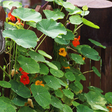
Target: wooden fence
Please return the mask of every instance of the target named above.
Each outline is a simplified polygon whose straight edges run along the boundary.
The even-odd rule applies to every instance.
[[[91,85],[92,86],[94,86],[100,88],[104,91],[104,93],[111,91],[112,91],[112,70],[111,72],[112,66],[112,47],[108,45],[106,49],[99,48],[95,48],[99,53],[102,59],[103,60],[98,61],[94,61],[87,59],[85,60],[86,64],[82,66],[81,67],[81,71],[83,72],[88,71],[92,69],[92,66],[94,66],[98,69],[101,74],[101,78],[98,77],[95,73],[91,72],[92,73],[87,73],[85,74],[86,80],[87,81],[82,81],[82,83],[84,87],[84,92],[88,92],[88,88],[87,87]],[[50,38],[46,38],[43,44],[44,45],[41,45],[39,49],[42,49],[49,54],[52,55],[53,47],[53,40]],[[44,19],[45,17],[43,13],[42,10],[45,9],[51,10],[52,9],[51,5],[47,4],[45,4],[42,8],[39,4],[35,9],[35,10],[41,13],[43,17]],[[3,8],[3,7],[0,6],[0,20],[5,21],[5,16],[6,18],[5,12]],[[2,67],[4,63],[3,58],[4,58],[4,54],[0,55],[0,64]],[[35,31],[35,32],[39,38],[40,34],[41,36],[41,32],[40,32],[36,29],[34,28],[29,29]],[[80,31],[81,37],[83,37],[84,33],[82,32],[85,32],[85,25]],[[1,69],[0,72],[0,79],[1,81],[3,77],[2,75],[3,73]],[[9,89],[5,89],[5,96],[8,96],[8,93]],[[12,7],[11,11],[16,8],[17,7]],[[26,24],[25,27],[28,27]],[[72,26],[69,27],[72,28]],[[6,80],[8,80],[7,77]],[[48,47],[49,46],[51,47]]]

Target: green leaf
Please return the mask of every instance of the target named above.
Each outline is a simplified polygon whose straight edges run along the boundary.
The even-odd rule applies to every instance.
[[[57,79],[59,83],[63,86],[67,86],[68,85],[61,80],[62,79]]]
[[[104,46],[100,43],[92,39],[89,39],[89,41],[97,46],[101,47],[105,49],[107,47],[105,46]]]
[[[11,84],[9,82],[5,81],[0,81],[0,86],[6,88],[11,88]]]
[[[38,62],[45,62],[45,58],[43,57],[44,56],[38,53],[33,51],[29,51],[29,54],[31,58]]]
[[[101,28],[90,21],[86,20],[88,19],[82,18],[83,24],[84,24],[93,28],[99,29]]]
[[[37,103],[44,108],[46,108],[51,102],[51,98],[50,94],[47,89],[42,86],[38,85],[36,85],[32,84],[31,86],[31,90],[34,97]]]
[[[83,11],[79,8],[75,6],[75,9],[73,11],[69,12],[69,15],[81,14],[82,12]]]
[[[75,7],[72,3],[68,2],[63,2],[63,7],[69,12],[73,11],[75,8]]]
[[[92,91],[89,92],[84,94],[85,98],[86,96],[87,101],[91,107],[92,109],[96,110],[100,110],[107,111],[107,109],[105,105],[107,102],[106,100],[101,93],[96,92]]]
[[[50,73],[55,76],[61,78],[59,77],[63,77],[64,76],[64,72],[60,70],[50,69]]]
[[[73,106],[77,107],[77,106],[81,104],[75,101],[74,101],[72,102]]]
[[[26,22],[26,24],[34,28],[36,28],[36,22],[33,22],[29,21],[31,22]]]
[[[91,12],[88,11],[82,11],[81,16],[86,16]]]
[[[17,1],[13,2],[15,1],[3,1],[3,7],[5,7],[11,10],[11,9],[13,6],[18,7],[16,8],[22,7],[22,3],[21,3]]]
[[[64,34],[65,36],[66,32],[66,29],[62,23],[58,23],[55,21],[51,19],[42,19],[42,21],[38,22],[37,25],[37,29],[44,33],[46,35],[52,38],[54,38],[58,36],[60,34]],[[52,33],[51,34],[51,32],[52,32]]]
[[[18,111],[19,112],[36,112],[34,110],[27,106],[23,106],[25,107],[21,107]]]
[[[53,11],[49,10],[43,10],[44,14],[46,15],[47,19],[51,19],[55,20],[62,19],[64,18],[65,14],[58,9],[54,9]]]
[[[60,98],[64,97],[63,96],[63,94],[59,88],[58,90],[56,90],[54,91],[56,96]]]
[[[42,18],[40,13],[35,11],[34,9],[24,8],[17,8],[19,9],[14,9],[12,13],[12,15],[13,15],[18,18],[19,18],[24,21],[30,21],[37,22],[41,21]]]
[[[74,93],[73,93],[68,89],[64,89],[62,90],[64,94],[64,95],[71,99],[75,98],[74,97]]]
[[[4,30],[3,32],[3,36],[9,38],[10,38],[16,42],[17,44],[25,48],[29,48],[34,47],[37,45],[37,38],[36,34],[32,31],[31,30],[27,30],[23,29],[25,30],[21,29],[16,29],[18,30]]]
[[[63,106],[63,112],[73,112],[71,108],[69,108],[71,107],[65,104]]]
[[[105,95],[106,100],[110,103],[112,104],[112,92],[107,92]]]
[[[65,76],[68,80],[73,81],[75,80],[75,75],[71,72],[67,72],[66,71]]]
[[[16,26],[11,25],[10,22],[6,23],[8,22],[4,22],[4,29],[7,30],[16,30],[17,29]]]
[[[17,58],[17,60],[24,71],[28,73],[39,73],[40,69],[39,64],[34,60],[30,58],[25,57],[21,55]]]
[[[74,35],[71,30],[68,30],[67,28],[67,34],[65,35],[61,35],[61,38],[57,37],[55,38],[55,42],[60,43],[58,44],[66,45],[70,43],[71,42],[69,41],[74,39]]]
[[[78,64],[82,64],[80,65],[84,64],[84,61],[82,57],[78,54],[75,54],[73,53],[69,56]]]
[[[11,89],[20,96],[24,98],[29,98],[31,96],[30,91],[29,89],[20,82],[14,81],[16,80],[12,80],[10,81],[11,87]]]
[[[101,75],[97,68],[94,66],[92,68],[94,72],[95,72],[98,77],[101,77]]]
[[[45,63],[51,68],[56,69],[54,70],[58,70],[57,66],[51,62],[47,61]]]
[[[27,103],[27,99],[23,98],[19,96],[15,97],[12,101],[15,105],[20,106],[24,106],[25,104],[26,101]]]
[[[39,53],[44,56],[50,59],[52,59],[52,57],[44,51],[42,50],[38,50]]]
[[[61,65],[60,62],[52,60],[54,61],[51,62],[59,68],[57,69],[61,69]]]
[[[99,88],[92,86],[90,86],[87,88],[91,91],[103,93],[103,92],[104,91]]]
[[[78,25],[82,23],[83,22],[81,17],[78,15],[73,15],[72,17],[71,15],[69,19],[71,24],[75,24]]]
[[[63,106],[62,102],[57,98],[53,96],[52,95],[51,104],[51,105],[55,107],[60,109],[61,110],[62,110]]]
[[[40,66],[40,74],[47,75],[49,73],[49,69],[45,64],[41,63],[39,64]]]
[[[84,104],[80,104],[80,105],[75,108],[77,108],[77,112],[95,112],[87,106],[83,105]]]
[[[0,112],[16,112],[15,108],[10,104],[6,103],[2,100],[0,100]]]
[[[82,47],[81,50],[81,52],[84,56],[96,61],[99,61],[100,59],[100,57],[98,53],[95,49],[88,47]]]
[[[74,83],[76,87],[77,87],[81,90],[83,90],[83,86],[79,81],[75,81]]]
[[[55,90],[56,90],[61,87],[61,86],[56,77],[52,76],[46,76],[45,75],[44,80],[48,86],[54,89]]]

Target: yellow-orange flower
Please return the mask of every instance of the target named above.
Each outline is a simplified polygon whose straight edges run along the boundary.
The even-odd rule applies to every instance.
[[[83,57],[83,60],[85,60],[85,57]]]
[[[44,84],[41,84],[44,82],[37,80],[35,83],[35,85],[40,85],[44,87]]]
[[[70,69],[69,65],[68,67],[64,67],[64,69]]]
[[[110,103],[107,107],[109,110],[109,112],[112,112],[112,108],[109,106],[112,106]]]
[[[60,48],[59,51],[59,55],[60,55],[64,57],[66,57],[67,53],[65,50],[65,48]]]

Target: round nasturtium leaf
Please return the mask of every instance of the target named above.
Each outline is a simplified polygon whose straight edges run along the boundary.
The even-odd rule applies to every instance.
[[[65,35],[66,33],[66,29],[62,23],[58,23],[55,21],[51,19],[42,19],[42,21],[38,22],[37,25],[37,29],[42,32],[46,35],[52,38],[55,38],[56,37],[60,34],[64,34]]]
[[[88,47],[84,46],[86,47],[83,47],[81,48],[81,52],[84,56],[96,61],[99,61],[100,57],[98,53],[95,49]]]
[[[67,72],[66,71],[65,76],[68,80],[73,81],[75,80],[75,75],[71,72]]]
[[[64,97],[63,96],[63,94],[61,90],[59,89],[57,90],[55,90],[55,95],[60,98]]]
[[[31,108],[27,106],[25,106],[21,107],[18,111],[19,112],[35,112],[33,108],[32,110]]]
[[[5,7],[11,10],[11,9],[13,6],[18,7],[16,8],[22,7],[22,3],[21,3],[17,1],[13,2],[15,1],[3,1],[3,7]]]
[[[75,6],[75,9],[73,11],[69,12],[69,15],[81,14],[82,12],[83,11],[79,8]]]
[[[50,94],[46,88],[42,86],[38,85],[36,85],[32,84],[31,86],[31,90],[34,97],[34,98],[38,104],[44,108],[46,108],[51,102],[51,98]]]
[[[63,107],[63,106],[62,102],[56,97],[52,96],[51,103],[51,105],[55,107],[60,109],[61,111]]]
[[[112,104],[112,92],[107,92],[105,95],[106,100],[110,103]]]
[[[89,107],[82,104],[79,105],[75,108],[77,108],[77,112],[93,112],[93,110],[89,108]],[[100,112],[100,111],[99,110],[99,112]]]
[[[18,96],[16,97],[11,101],[16,105],[19,106],[24,106],[27,101],[28,100],[19,96]]]
[[[45,10],[43,11],[47,18],[47,19],[51,19],[55,20],[62,19],[64,18],[65,14],[58,9],[54,9],[53,11],[49,10]]]
[[[104,46],[100,43],[92,39],[88,39],[90,42],[97,46],[101,47],[105,49],[107,47],[105,46]]]
[[[55,90],[56,90],[61,87],[61,86],[56,77],[52,76],[46,76],[45,75],[44,80],[48,86],[54,89]]]
[[[0,112],[16,112],[15,108],[10,104],[7,103],[2,100],[0,100]]]
[[[29,98],[31,96],[30,91],[29,89],[20,82],[14,81],[16,80],[11,80],[10,83],[11,84],[11,88],[15,93],[24,98]]]
[[[83,22],[81,17],[79,16],[81,15],[74,15],[69,18],[71,24],[79,25],[80,24]]]
[[[37,22],[41,21],[42,18],[40,13],[35,11],[34,9],[24,8],[17,8],[19,9],[14,9],[12,13],[12,15],[18,18],[19,18],[24,21],[30,21]]]
[[[73,112],[70,106],[69,106],[65,104],[63,104],[63,112]]]
[[[39,73],[40,69],[39,65],[36,61],[31,58],[25,57],[21,55],[17,58],[17,60],[24,71],[28,73]]]
[[[64,94],[64,95],[71,99],[73,99],[74,95],[74,93],[73,93],[68,89],[64,89],[62,90]]]
[[[5,81],[0,81],[0,86],[6,88],[11,88],[11,84],[9,82]]]
[[[19,45],[25,48],[29,48],[34,47],[37,45],[37,37],[35,33],[33,31],[24,29],[19,29],[15,30],[4,30],[3,33],[3,37],[7,38],[11,38],[13,40]]]
[[[69,12],[73,11],[75,8],[75,7],[72,3],[68,2],[63,2],[63,7]]]
[[[84,61],[82,57],[78,54],[74,54],[72,53],[70,57],[78,64],[84,64]]]
[[[50,71],[51,74],[57,77],[59,77],[59,78],[64,76],[64,72],[60,70],[56,70],[51,68]]]
[[[47,75],[49,72],[49,68],[43,63],[39,63],[40,68],[40,72],[38,73],[45,75]]]
[[[76,87],[77,87],[81,90],[83,90],[83,86],[79,81],[75,81],[74,83]]]
[[[94,72],[95,72],[98,77],[101,77],[101,74],[95,66],[92,67],[92,68]]]
[[[31,58],[38,62],[45,62],[45,58],[40,54],[36,52],[32,51],[29,51],[29,54]]]
[[[62,80],[58,78],[59,79],[57,79],[59,83],[63,86],[67,86],[67,84],[62,81]]]

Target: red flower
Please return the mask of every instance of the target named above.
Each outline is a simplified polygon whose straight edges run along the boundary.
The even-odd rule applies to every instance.
[[[20,67],[19,70],[21,73],[21,74],[26,75],[30,74],[26,72]]]
[[[15,23],[18,25],[20,25],[24,26],[24,25],[19,18],[16,19],[19,20]]]
[[[72,42],[73,46],[76,47],[78,46],[76,45],[80,45],[79,39],[80,41],[80,36],[79,34],[78,38],[74,38],[74,40]]]
[[[21,75],[20,82],[24,84],[24,85],[29,84],[30,81],[28,76],[26,75]]]
[[[12,22],[16,21],[16,19],[11,13],[10,11],[8,14],[8,16],[9,20],[14,21]]]

